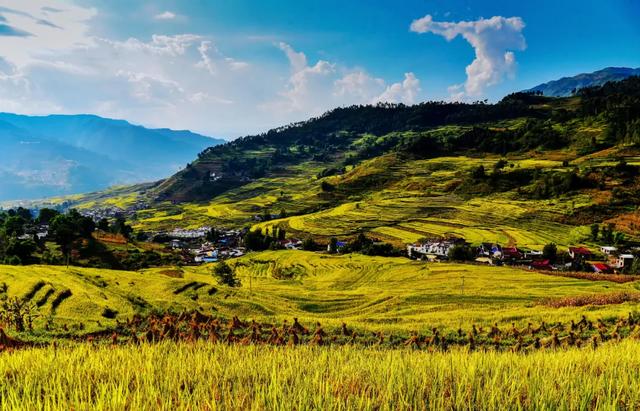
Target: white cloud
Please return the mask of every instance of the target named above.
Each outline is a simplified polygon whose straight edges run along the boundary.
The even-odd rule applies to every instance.
[[[176,14],[170,11],[164,11],[164,12],[154,15],[154,19],[159,20],[172,20],[176,18],[177,16]]]
[[[303,70],[307,67],[307,59],[305,54],[301,52],[296,52],[290,45],[283,42],[280,42],[278,45],[281,50],[285,53],[291,65],[292,70],[295,72],[299,72]]]
[[[413,73],[406,73],[404,82],[392,84],[388,86],[383,79],[374,77],[362,69],[350,69],[325,60],[319,60],[313,65],[309,65],[307,57],[304,53],[296,51],[289,44],[279,42],[278,47],[284,52],[289,61],[292,74],[288,80],[284,91],[280,92],[279,97],[261,106],[279,118],[284,118],[301,114],[308,115],[317,115],[335,107],[356,104],[374,104],[380,102],[400,102],[410,104],[416,102],[420,92],[419,81]]]
[[[399,83],[390,85],[362,68],[352,68],[327,60],[309,61],[308,56],[285,43],[275,43],[288,59],[274,62],[267,60],[246,61],[222,52],[223,45],[206,36],[187,33],[174,35],[159,34],[122,40],[95,36],[90,29],[100,17],[99,11],[67,2],[53,10],[47,0],[15,1],[10,11],[0,6],[0,22],[21,31],[28,32],[29,36],[0,35],[0,110],[28,114],[71,113],[93,113],[107,117],[122,118],[148,126],[190,129],[212,135],[231,137],[305,119],[338,106],[372,103],[386,99],[409,103],[418,100],[419,84],[413,75]],[[273,48],[273,42],[267,42],[263,46]]]
[[[516,66],[514,51],[525,50],[526,42],[522,32],[525,26],[523,20],[519,17],[506,18],[501,16],[495,16],[489,19],[481,18],[475,21],[445,22],[435,22],[430,14],[424,17],[413,21],[410,27],[411,31],[418,33],[432,33],[442,36],[450,41],[460,35],[475,49],[475,58],[471,64],[466,67],[467,80],[464,84],[464,93],[459,85],[454,85],[450,90],[453,99],[460,99],[466,97],[481,97],[486,88],[499,83],[506,77],[514,74]]]
[[[89,28],[89,20],[98,14],[95,9],[76,6],[70,3],[64,5],[64,11],[58,12],[51,12],[45,7],[49,2],[42,0],[32,0],[16,2],[0,9],[0,14],[4,19],[6,25],[30,35],[24,36],[8,36],[0,34],[0,52],[5,59],[16,65],[19,69],[36,61],[47,61],[58,54],[64,52],[81,49],[91,45],[93,40],[85,35]]]
[[[201,61],[197,63],[197,66],[205,68],[210,74],[215,74],[215,65],[212,59],[208,53],[212,47],[210,41],[202,41],[198,47],[198,51],[201,57]]]
[[[384,87],[385,83],[383,79],[377,78],[371,76],[363,70],[357,70],[346,74],[341,78],[335,80],[334,87],[334,94],[339,97],[349,97],[364,101],[368,101],[372,100],[372,91],[377,90]]]
[[[421,91],[420,82],[412,72],[405,73],[405,79],[401,82],[396,83],[389,85],[386,90],[375,100],[381,102],[401,103],[412,104],[416,103],[416,97]]]

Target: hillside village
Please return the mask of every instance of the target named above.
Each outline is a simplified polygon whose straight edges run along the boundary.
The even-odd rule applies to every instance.
[[[414,244],[407,245],[407,255],[411,258],[433,262],[438,261],[447,261],[454,255],[456,247],[468,247],[473,252],[469,259],[477,263],[496,265],[504,265],[523,266],[537,270],[553,270],[590,271],[598,273],[625,273],[630,272],[640,250],[638,246],[623,248],[612,246],[601,246],[596,253],[583,246],[568,247],[564,252],[550,245],[546,250],[521,249],[515,246],[504,246],[492,243],[483,243],[477,247],[472,247],[461,238],[448,238],[429,240]]]
[[[533,270],[574,271],[592,272],[605,274],[616,273],[638,273],[640,269],[640,246],[634,242],[617,240],[615,245],[605,242],[614,237],[611,227],[592,227],[595,233],[601,232],[597,246],[586,247],[579,244],[561,250],[554,244],[549,244],[542,249],[531,249],[488,242],[473,244],[460,237],[441,237],[425,238],[405,246],[404,250],[362,234],[356,238],[346,239],[333,238],[326,244],[317,243],[307,236],[308,240],[288,237],[282,229],[272,228],[272,233],[220,227],[203,226],[196,228],[174,228],[166,231],[138,232],[135,236],[135,241],[163,246],[166,253],[179,256],[181,264],[192,265],[211,263],[242,256],[249,252],[267,249],[278,250],[305,250],[330,253],[347,253],[358,252],[370,255],[404,255],[409,258],[425,262],[462,261],[475,264],[502,265],[525,267]],[[50,222],[34,217],[39,210],[19,209],[6,211],[7,215],[20,216],[23,226],[15,229],[19,241],[27,242],[32,240],[42,244],[56,239],[49,231]],[[105,241],[104,231],[114,230],[118,225],[126,227],[123,214],[115,208],[81,210],[79,215],[93,222],[91,230],[96,230],[94,237]],[[132,236],[130,228],[125,230],[125,236]],[[15,219],[8,218],[7,222],[14,225]]]

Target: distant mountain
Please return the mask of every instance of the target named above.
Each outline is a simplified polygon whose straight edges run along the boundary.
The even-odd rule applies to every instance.
[[[177,131],[166,129],[149,129],[120,120],[107,119],[92,115],[56,115],[37,117],[0,113],[0,200],[26,199],[93,191],[113,185],[156,180],[175,173],[205,148],[221,144],[224,140],[211,138],[187,131]]]
[[[609,81],[620,81],[632,76],[640,76],[640,68],[635,69],[622,67],[609,67],[604,69],[596,71],[592,73],[584,73],[571,77],[566,77],[538,85],[526,91],[542,91],[545,96],[558,97],[563,97],[570,96],[573,90],[588,87],[601,85]]]

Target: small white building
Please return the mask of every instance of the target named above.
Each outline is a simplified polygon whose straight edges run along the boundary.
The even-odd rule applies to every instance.
[[[611,246],[604,246],[600,247],[600,249],[601,252],[606,255],[612,255],[614,254],[618,251],[617,247]]]
[[[425,257],[430,260],[441,259],[448,257],[449,250],[455,246],[455,242],[451,240],[435,240],[420,244],[411,244],[407,246],[407,251],[410,256],[417,257]]]
[[[614,263],[615,268],[622,269],[628,267],[633,263],[634,257],[632,254],[621,254],[619,255],[618,255]]]

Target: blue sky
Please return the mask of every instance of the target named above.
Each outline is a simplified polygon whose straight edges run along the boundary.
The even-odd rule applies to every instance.
[[[633,0],[595,1],[415,1],[284,1],[266,0],[96,1],[0,0],[0,110],[33,114],[89,112],[152,126],[190,129],[207,134],[229,138],[304,119],[339,105],[385,101],[415,103],[426,100],[498,100],[504,95],[551,79],[612,66],[640,67],[640,2]]]

